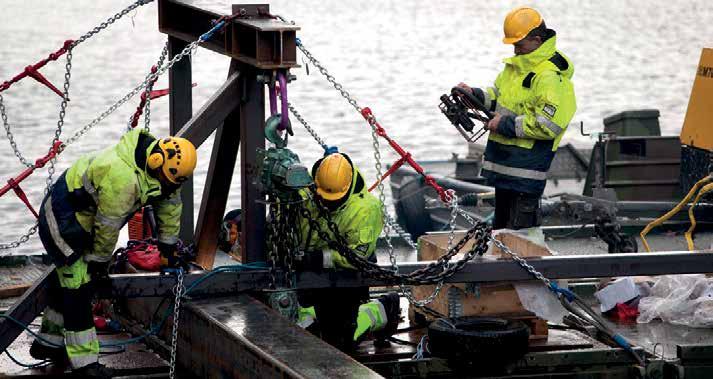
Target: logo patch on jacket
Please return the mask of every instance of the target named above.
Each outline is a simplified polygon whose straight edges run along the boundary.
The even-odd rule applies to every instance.
[[[556,107],[553,105],[549,104],[545,104],[542,110],[543,110],[543,112],[551,118],[554,117],[554,116],[556,112]]]

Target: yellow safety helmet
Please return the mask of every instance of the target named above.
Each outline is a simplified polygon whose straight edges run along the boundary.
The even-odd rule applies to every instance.
[[[177,137],[168,137],[158,141],[157,145],[160,149],[160,152],[155,152],[150,155],[147,163],[150,169],[156,169],[160,168],[168,180],[175,184],[179,184],[188,179],[192,174],[196,166],[197,160],[197,154],[195,146],[188,139]]]
[[[502,41],[506,44],[513,44],[525,38],[531,31],[539,26],[543,21],[541,16],[535,9],[528,7],[518,7],[509,12],[505,18],[504,25],[504,32],[505,36]]]
[[[339,153],[333,153],[322,159],[314,175],[315,183],[317,187],[317,192],[319,196],[326,200],[334,201],[342,199],[348,192],[352,183],[353,169],[351,164],[345,156]]]

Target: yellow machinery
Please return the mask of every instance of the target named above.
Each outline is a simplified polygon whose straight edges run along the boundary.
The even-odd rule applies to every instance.
[[[686,115],[680,137],[682,144],[713,153],[713,49],[704,48],[702,52],[690,98]],[[696,226],[696,222],[693,212],[695,206],[704,194],[713,190],[713,175],[710,173],[695,184],[677,206],[659,218],[648,224],[640,234],[641,239],[646,250],[651,251],[645,237],[653,228],[659,226],[679,212],[690,201],[694,194],[698,193],[688,211],[691,224],[685,235],[689,250],[695,250],[692,234]]]

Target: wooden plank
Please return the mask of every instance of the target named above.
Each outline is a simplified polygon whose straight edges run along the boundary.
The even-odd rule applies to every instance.
[[[534,315],[523,307],[517,292],[511,283],[505,282],[495,282],[484,284],[445,284],[440,292],[429,306],[433,309],[448,316],[450,300],[454,300],[459,304],[463,315],[494,316],[505,316],[518,319],[533,319],[527,322],[533,331],[533,338],[547,338],[546,322],[542,325]],[[538,257],[551,255],[550,250],[517,234],[506,232],[500,232],[495,237],[509,247],[520,256],[528,258]],[[436,260],[445,253],[449,238],[448,234],[434,234],[422,236],[419,240],[418,260]],[[433,292],[436,286],[413,286],[413,292],[416,298],[420,299],[425,298]],[[491,253],[500,259],[511,259],[495,246]],[[460,251],[465,252],[472,246],[473,242],[469,240]],[[455,234],[454,244],[463,237],[464,231]],[[455,295],[448,295],[452,288],[456,288]],[[459,253],[453,260],[461,258],[463,253]],[[412,317],[414,312],[409,312]]]
[[[192,76],[191,63],[190,59],[184,57],[171,68],[168,75],[170,92],[169,96],[170,130],[170,135],[176,135],[187,121],[191,119],[192,113]],[[193,242],[193,178],[191,177],[182,184],[181,189],[181,196],[183,207],[179,237],[186,243]],[[188,44],[188,43],[177,38],[169,36],[168,41],[169,59],[179,54]]]
[[[5,314],[12,317],[21,323],[27,325],[31,323],[45,309],[47,302],[47,290],[49,285],[49,281],[48,277],[55,267],[52,264],[44,273]],[[8,319],[0,319],[0,351],[3,351],[25,330]]]
[[[0,299],[3,299],[12,297],[16,297],[21,295],[32,286],[29,284],[22,284],[20,285],[13,285],[0,288]]]
[[[229,98],[233,105],[232,111],[217,130],[215,138],[204,191],[198,218],[196,234],[197,248],[197,257],[196,262],[205,269],[211,269],[214,263],[218,242],[217,238],[225,210],[240,143],[240,112],[238,106],[239,98],[236,93]],[[237,60],[231,60],[229,79],[225,83],[235,81],[234,89],[237,93],[238,64]],[[227,103],[221,108],[226,109],[231,108]],[[218,91],[224,93],[227,91]]]

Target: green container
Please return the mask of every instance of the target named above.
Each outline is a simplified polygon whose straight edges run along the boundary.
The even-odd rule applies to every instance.
[[[619,113],[604,118],[604,132],[614,132],[618,136],[660,136],[661,134],[659,119],[660,112],[655,109],[650,109],[646,110],[632,110]]]

